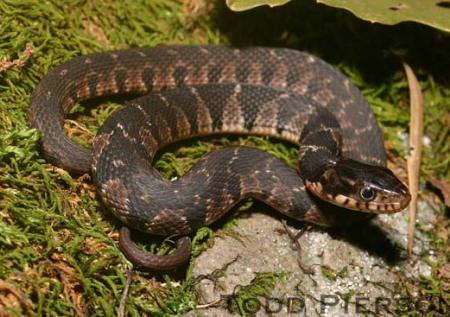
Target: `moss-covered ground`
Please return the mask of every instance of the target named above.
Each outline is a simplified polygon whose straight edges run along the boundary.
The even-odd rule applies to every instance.
[[[297,1],[273,10],[263,8],[244,13],[230,13],[221,0],[128,0],[124,1],[80,0],[55,1],[1,0],[0,5],[0,316],[72,316],[77,315],[116,316],[130,265],[117,247],[117,230],[120,224],[99,202],[89,176],[76,177],[63,170],[48,164],[39,151],[39,134],[26,126],[27,107],[31,92],[41,78],[54,66],[80,54],[136,46],[152,46],[164,43],[258,45],[287,46],[309,51],[336,65],[361,89],[371,105],[384,131],[393,169],[404,175],[405,140],[409,119],[408,88],[400,61],[407,61],[417,73],[425,96],[425,143],[421,182],[424,186],[429,177],[450,178],[449,132],[450,122],[450,36],[420,25],[407,23],[392,27],[371,24],[360,20],[346,12],[315,4],[310,0]],[[150,315],[155,316],[176,315],[196,308],[197,300],[188,268],[186,278],[184,269],[176,274],[158,274],[138,272],[133,277],[125,309],[133,316]],[[448,277],[450,273],[442,270],[449,261],[449,216],[441,206],[435,228],[430,231],[436,252],[431,261],[433,273],[430,278],[405,279],[399,286],[400,292],[415,291],[439,299],[444,306],[450,304]],[[217,142],[198,141],[176,147],[162,155],[156,165],[168,179],[184,173],[199,157],[215,148]],[[92,107],[77,107],[66,123],[68,133],[81,143],[89,144],[100,124],[117,105],[111,102]],[[253,137],[231,141],[258,146],[292,163],[295,159],[295,149],[263,138]],[[212,230],[205,228],[196,234],[194,255],[211,242]],[[167,252],[171,241],[163,243],[158,252]],[[435,313],[445,313],[441,305]]]

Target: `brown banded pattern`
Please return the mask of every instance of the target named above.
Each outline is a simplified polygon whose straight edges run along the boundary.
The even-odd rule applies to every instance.
[[[357,89],[338,71],[318,58],[296,50],[261,48],[233,49],[217,46],[161,46],[157,47],[94,54],[77,58],[57,67],[44,78],[33,93],[29,114],[30,124],[42,132],[43,151],[52,162],[75,172],[91,171],[102,198],[120,220],[132,228],[158,235],[188,234],[197,228],[214,222],[242,200],[251,197],[262,201],[291,218],[327,226],[345,223],[350,219],[362,217],[360,211],[372,213],[394,212],[404,207],[408,200],[407,189],[384,166],[386,159],[382,137],[373,114]],[[298,173],[267,153],[246,147],[226,148],[206,156],[184,176],[171,182],[164,180],[150,164],[157,150],[169,143],[188,138],[220,133],[251,134],[269,136],[300,145]],[[106,95],[146,94],[153,91],[157,92],[134,100],[107,119],[101,128],[93,146],[93,153],[72,141],[64,134],[62,126],[64,115],[76,102]],[[120,242],[124,252],[137,264],[153,268],[170,268],[185,261],[189,254],[190,242],[184,239],[180,240],[180,249],[171,257],[155,257],[141,252],[131,243],[128,229],[122,229]],[[359,211],[341,210],[341,206]],[[311,193],[323,199],[318,201]]]
[[[348,81],[341,73],[321,60],[306,53],[290,49],[258,47],[235,49],[219,46],[157,46],[159,47],[131,49],[120,51],[99,53],[78,57],[53,69],[37,86],[31,98],[29,116],[31,126],[41,131],[44,155],[52,162],[69,170],[80,173],[88,172],[91,164],[91,154],[89,150],[73,142],[66,136],[62,127],[64,116],[75,103],[88,99],[110,95],[141,94],[177,86],[189,86],[216,83],[228,83],[259,84],[288,92],[293,92],[310,100],[317,99],[318,103],[331,111],[343,125],[341,130],[345,140],[343,151],[346,156],[355,159],[363,158],[366,163],[383,165],[386,159],[381,134],[377,124],[368,106],[355,86]],[[199,120],[207,134],[209,125]],[[358,135],[354,131],[363,131]]]
[[[94,179],[98,187],[113,180],[124,184],[127,192],[135,193],[136,198],[128,208],[127,214],[133,214],[126,223],[134,228],[154,234],[187,234],[199,227],[215,221],[241,200],[250,197],[258,199],[287,215],[300,220],[314,204],[302,185],[305,179],[313,192],[323,192],[323,187],[319,180],[332,174],[326,169],[340,159],[342,140],[339,124],[328,110],[303,97],[266,87],[241,84],[211,84],[197,87],[172,89],[133,100],[130,105],[118,110],[106,120],[93,147],[95,160]],[[299,177],[297,173],[269,155],[253,149],[231,148],[206,157],[185,176],[172,182],[164,181],[148,163],[158,149],[167,144],[187,138],[219,133],[260,134],[290,141],[299,145]],[[343,198],[329,190],[325,199],[345,206]],[[119,217],[123,210],[115,210],[114,203],[104,200]],[[207,124],[204,128],[198,124],[203,119]],[[103,135],[109,136],[106,147]],[[356,183],[346,179],[351,187]],[[167,219],[166,225],[162,225],[163,219]],[[116,164],[118,160],[125,164]],[[138,197],[147,197],[143,201]]]

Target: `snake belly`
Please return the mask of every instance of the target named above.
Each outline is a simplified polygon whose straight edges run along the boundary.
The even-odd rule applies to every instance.
[[[91,166],[95,182],[104,200],[117,217],[132,228],[158,235],[187,234],[199,227],[214,222],[233,206],[247,196],[259,199],[292,218],[327,226],[339,224],[350,219],[334,208],[326,208],[306,191],[302,181],[294,170],[270,155],[258,150],[244,147],[227,148],[211,154],[201,160],[185,176],[174,182],[166,182],[151,166],[151,159],[159,148],[171,142],[192,137],[221,133],[266,135],[298,144],[301,133],[310,118],[320,109],[330,112],[339,125],[340,151],[345,157],[368,164],[384,166],[386,159],[382,136],[373,114],[357,88],[341,73],[323,61],[306,53],[289,49],[257,48],[236,49],[217,46],[161,46],[157,47],[92,54],[76,58],[53,69],[39,84],[32,95],[29,114],[30,124],[42,132],[42,149],[51,162],[77,173],[90,172]],[[63,126],[64,116],[75,103],[83,100],[112,95],[149,94],[132,102],[109,118],[101,128],[94,144],[94,152],[71,141],[64,133]],[[361,216],[356,211],[345,211],[352,218]]]

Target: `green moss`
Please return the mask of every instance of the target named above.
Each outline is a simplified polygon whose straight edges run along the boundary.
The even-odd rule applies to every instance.
[[[26,119],[29,96],[39,80],[54,66],[81,54],[133,46],[151,46],[163,43],[221,43],[291,46],[311,51],[334,63],[360,87],[372,106],[395,156],[404,155],[405,147],[397,133],[407,131],[409,117],[407,90],[398,55],[410,62],[418,72],[425,95],[425,128],[432,145],[424,148],[423,176],[450,177],[448,110],[450,106],[450,89],[441,78],[449,75],[443,71],[448,62],[448,38],[425,28],[406,25],[390,28],[364,23],[341,11],[313,5],[308,1],[297,1],[276,10],[258,9],[241,15],[223,11],[223,1],[199,1],[197,9],[183,5],[181,1],[157,0],[111,1],[87,0],[50,1],[4,0],[0,2],[0,61],[19,59],[29,42],[36,48],[24,65],[12,67],[0,72],[0,279],[11,285],[25,302],[17,306],[17,299],[9,291],[1,290],[0,297],[4,294],[16,299],[9,304],[9,314],[19,316],[30,313],[49,316],[71,316],[83,313],[95,316],[115,316],[126,279],[125,272],[129,264],[117,246],[115,233],[119,224],[105,208],[99,204],[89,176],[78,178],[48,164],[40,153],[38,143],[39,135],[27,126]],[[194,308],[197,301],[192,282],[188,277],[178,288],[168,282],[176,278],[172,275],[157,275],[167,281],[167,286],[149,282],[153,274],[141,273],[132,282],[126,310],[137,317],[144,311],[155,316],[176,315]],[[203,155],[218,147],[206,141],[198,141],[186,146],[170,148],[156,163],[157,167],[167,179],[182,175]],[[95,107],[76,107],[70,116],[78,125],[68,123],[67,128],[78,142],[88,145],[101,123],[119,105],[106,103]],[[264,138],[252,137],[239,139],[238,143],[259,147],[295,166],[296,148]],[[280,276],[269,272],[256,278],[249,287],[243,287],[241,293],[264,296]],[[194,256],[211,244],[213,230],[205,228],[198,231],[194,239]],[[431,291],[448,300],[438,279],[436,269],[433,273],[433,279],[421,280],[417,287],[425,292]],[[145,243],[148,249],[158,253],[170,252],[170,244]],[[449,261],[443,256],[445,243],[436,238],[441,261]],[[223,145],[237,140],[221,139]],[[236,301],[238,310],[242,310],[242,301]]]
[[[325,277],[329,280],[333,282],[335,282],[337,278],[337,274],[330,268],[327,266],[321,266],[321,271],[324,277]]]
[[[262,303],[260,299],[269,297],[275,285],[286,280],[288,276],[286,273],[281,273],[264,272],[260,273],[257,273],[254,279],[248,284],[244,286],[238,285],[229,299],[228,305],[228,309],[235,312],[239,312],[241,316],[252,316],[254,312],[258,312],[264,303]]]

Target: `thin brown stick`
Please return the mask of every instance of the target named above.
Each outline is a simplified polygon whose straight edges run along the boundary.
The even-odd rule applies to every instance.
[[[413,71],[409,65],[403,62],[403,66],[405,71],[409,87],[410,99],[410,130],[409,145],[410,151],[407,160],[407,164],[409,188],[411,195],[411,199],[409,212],[408,245],[408,254],[411,256],[414,243],[415,228],[417,209],[417,200],[419,188],[419,177],[422,152],[423,124],[423,97],[421,89],[417,79]]]
[[[204,304],[200,304],[196,306],[196,309],[203,309],[212,307],[216,306],[221,303],[223,299],[221,298],[217,298],[219,299],[216,299],[209,303]]]
[[[125,310],[126,306],[126,302],[128,295],[129,289],[132,279],[134,275],[134,271],[132,270],[128,270],[126,275],[127,277],[125,285],[123,290],[122,295],[119,306],[118,313],[118,317],[124,317],[126,313]]]
[[[305,266],[301,259],[301,246],[299,241],[298,241],[301,236],[306,232],[306,229],[304,228],[295,233],[292,232],[287,225],[286,219],[285,221],[284,218],[281,222],[283,225],[284,229],[291,241],[293,249],[297,251],[297,261],[299,266],[305,274],[311,275],[315,273],[313,268]]]

